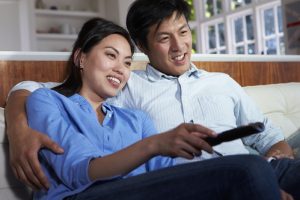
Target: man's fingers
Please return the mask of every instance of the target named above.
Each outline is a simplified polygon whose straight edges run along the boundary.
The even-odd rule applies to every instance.
[[[54,152],[54,153],[61,154],[65,151],[56,143],[47,136],[45,135],[41,135],[42,139],[42,147],[44,147]]]
[[[22,182],[28,186],[32,189],[36,191],[39,190],[39,187],[38,187],[27,179],[27,177],[24,172],[22,167],[21,166],[17,166],[16,168],[17,174],[18,179]]]
[[[35,175],[35,177],[36,177],[39,184],[42,188],[46,190],[49,189],[49,185],[50,187],[48,180],[43,171],[40,164],[38,159],[36,155],[36,158],[31,160],[31,161],[30,165]]]
[[[34,189],[46,189],[40,181],[38,177],[36,175],[34,169],[33,170],[30,164],[28,161],[29,160],[36,159],[34,158],[29,158],[25,160],[22,163],[22,173],[23,171],[26,177],[26,181],[27,179],[28,184],[33,185],[34,185]]]

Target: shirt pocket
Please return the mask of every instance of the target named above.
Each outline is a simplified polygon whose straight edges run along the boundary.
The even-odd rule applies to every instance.
[[[200,110],[201,110],[200,115],[202,115],[202,117],[201,118],[209,124],[219,126],[224,125],[229,126],[234,125],[236,124],[235,109],[235,102],[233,98],[229,96],[221,95],[214,95],[212,96],[201,96],[197,98],[198,102]]]

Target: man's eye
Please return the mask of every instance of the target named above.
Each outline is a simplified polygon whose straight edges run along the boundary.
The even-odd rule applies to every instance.
[[[160,38],[161,43],[162,42],[164,42],[168,41],[169,38],[167,37],[164,37]]]
[[[183,35],[187,34],[187,31],[185,30],[183,31],[181,31],[182,36]]]

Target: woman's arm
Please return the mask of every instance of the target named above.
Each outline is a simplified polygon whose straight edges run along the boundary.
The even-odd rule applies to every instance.
[[[131,171],[155,156],[162,155],[160,156],[179,157],[183,157],[191,160],[195,155],[199,155],[202,150],[212,153],[212,148],[202,139],[206,137],[215,137],[216,135],[210,130],[202,126],[195,124],[182,124],[177,127],[169,131],[148,137],[128,147],[113,154],[100,158],[95,159],[90,162],[89,171],[90,180],[103,179],[120,175],[124,175]]]
[[[42,170],[37,156],[39,151],[43,146],[57,153],[61,153],[64,151],[47,136],[36,131],[30,128],[27,123],[27,119],[25,107],[26,98],[30,95],[30,92],[26,90],[18,90],[11,93],[8,99],[5,110],[6,124],[7,128],[7,132],[9,143],[10,161],[12,169],[16,177],[21,181],[35,190],[42,189],[47,189],[49,186],[48,180]]]
[[[40,90],[38,93],[36,92],[31,95],[27,103],[29,124],[36,129],[49,135],[55,141],[63,147],[65,151],[63,155],[58,155],[46,150],[41,151],[42,155],[63,182],[71,188],[76,188],[89,183],[90,180],[103,179],[108,179],[117,176],[124,175],[146,162],[151,158],[157,155],[168,156],[173,157],[180,156],[188,158],[193,158],[195,154],[199,154],[202,149],[211,152],[211,147],[201,138],[214,135],[212,131],[199,125],[191,124],[183,124],[170,131],[148,137],[112,154],[106,156],[102,155],[97,144],[92,142],[92,137],[78,131],[76,127],[80,125],[84,126],[85,121],[77,115],[74,106],[78,106],[72,102],[68,104],[60,104],[63,102],[55,100],[49,93]],[[89,121],[87,116],[83,116],[80,111],[82,117]],[[69,121],[70,113],[74,113]],[[71,125],[76,121],[76,125]]]

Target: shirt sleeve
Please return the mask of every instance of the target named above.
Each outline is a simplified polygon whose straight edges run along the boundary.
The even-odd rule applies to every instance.
[[[26,90],[32,92],[40,88],[52,88],[59,85],[61,83],[53,82],[44,82],[46,83],[31,81],[23,81],[17,84],[9,91],[9,96],[10,94],[10,93],[15,91],[18,90]]]
[[[263,122],[265,126],[265,130],[261,133],[252,135],[244,138],[242,140],[244,144],[250,146],[255,149],[261,154],[264,155],[272,146],[280,141],[285,140],[282,131],[278,127],[274,126],[270,120],[266,117],[263,114],[258,108],[254,102],[246,93],[240,85],[233,80],[231,82],[231,87],[237,96],[238,99],[235,108],[235,113],[237,121],[237,126],[245,125],[250,123],[257,122]]]
[[[28,98],[26,104],[27,113],[29,126],[38,131],[46,134],[65,150],[63,154],[56,154],[49,150],[45,149],[41,150],[40,154],[44,160],[48,163],[62,182],[73,190],[85,185],[91,183],[88,174],[88,168],[90,160],[96,157],[99,157],[97,147],[92,144],[83,134],[75,130],[74,126],[63,117],[68,113],[64,113],[60,100],[46,89],[40,89],[31,94]]]
[[[147,170],[150,171],[151,171],[163,168],[174,165],[174,159],[170,158],[172,157],[160,156],[156,156],[148,161],[146,164]],[[153,122],[147,114],[143,112],[140,113],[142,113],[143,125],[142,127],[143,131],[143,138],[149,137],[156,134],[159,134],[154,126]]]

